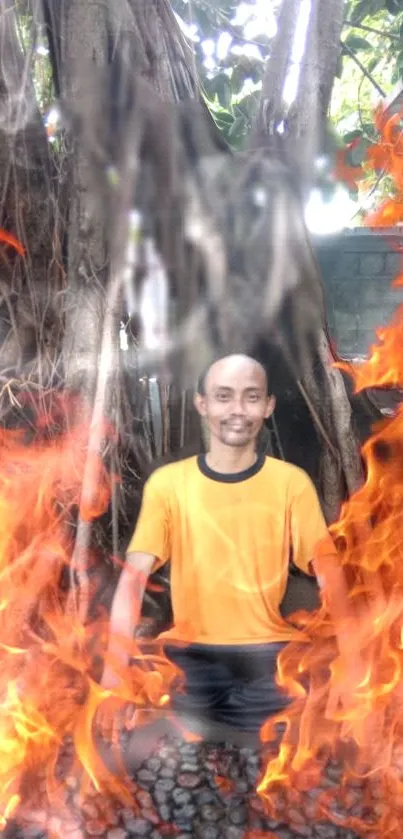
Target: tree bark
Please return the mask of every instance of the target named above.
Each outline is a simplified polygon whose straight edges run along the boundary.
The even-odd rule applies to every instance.
[[[108,16],[111,39],[111,56],[118,59],[120,67],[120,83],[126,78],[132,79],[134,73],[148,82],[164,102],[178,102],[191,98],[200,98],[200,90],[193,55],[182,33],[172,10],[169,0],[110,0],[108,7]]]
[[[283,97],[284,85],[290,67],[292,50],[294,41],[296,24],[302,0],[282,0],[277,22],[277,31],[271,46],[270,58],[267,63],[262,85],[261,97],[250,144],[252,148],[264,148],[272,152],[278,151],[278,129],[286,116],[286,109]]]
[[[312,180],[314,160],[322,148],[333,85],[340,53],[340,37],[342,28],[344,0],[311,0],[305,48],[300,68],[297,92],[294,101],[288,109],[283,98],[284,86],[290,66],[291,54],[301,7],[301,0],[283,0],[278,19],[278,26],[263,80],[261,100],[252,139],[252,147],[263,147],[286,156],[288,160],[298,167],[303,183],[309,184]],[[281,125],[281,134],[277,131]]]
[[[37,105],[31,70],[32,55],[24,54],[18,37],[14,3],[9,0],[0,0],[0,47],[2,57],[0,71],[0,170],[2,174],[0,226],[17,238],[25,248],[25,257],[17,256],[15,251],[0,244],[2,270],[0,286],[0,376],[5,380],[29,375],[38,381],[48,381],[53,369],[55,344],[60,334],[60,322],[54,302],[62,281],[62,272],[57,269],[59,255],[54,208],[51,165],[45,128]]]
[[[106,4],[97,2],[82,3],[78,0],[62,0],[61,9],[62,44],[61,63],[61,83],[65,112],[71,123],[68,139],[67,175],[68,179],[67,286],[65,313],[65,331],[63,352],[67,386],[75,390],[84,391],[91,400],[94,394],[97,368],[108,266],[105,208],[99,198],[99,186],[95,183],[86,125],[96,119],[97,101],[101,78],[105,78],[108,59],[108,38]]]
[[[325,131],[335,73],[340,50],[340,38],[344,4],[343,0],[312,0],[304,55],[301,64],[297,95],[289,110],[285,113],[283,94],[300,4],[294,0],[283,0],[278,21],[278,28],[264,77],[261,101],[253,138],[253,146],[266,148],[268,153],[285,159],[294,171],[298,172],[303,201],[309,193],[313,182],[315,160],[320,150]],[[327,519],[331,521],[338,515],[341,502],[347,493],[356,491],[362,480],[362,469],[358,443],[353,429],[351,408],[341,375],[334,367],[326,329],[326,317],[322,302],[318,295],[317,305],[322,312],[322,326],[311,339],[310,361],[301,368],[300,360],[292,351],[287,353],[288,362],[295,371],[295,379],[309,410],[321,444],[322,464],[319,489]],[[288,302],[288,320],[293,326],[296,338],[303,327],[301,323],[307,278],[305,277]],[[282,121],[284,130],[279,134],[278,127]]]

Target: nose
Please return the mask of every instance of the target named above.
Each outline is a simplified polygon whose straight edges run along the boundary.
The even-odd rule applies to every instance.
[[[242,404],[234,402],[231,407],[231,412],[230,410],[231,417],[236,418],[241,418],[244,414],[244,412]]]

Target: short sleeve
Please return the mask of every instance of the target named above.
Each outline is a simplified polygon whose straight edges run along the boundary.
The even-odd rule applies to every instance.
[[[159,469],[148,480],[144,487],[141,507],[134,533],[127,549],[127,553],[140,552],[156,556],[156,562],[153,568],[153,572],[170,559],[171,549],[171,527],[169,507],[169,495],[160,478]]]
[[[292,556],[294,564],[302,571],[307,574],[313,574],[311,563],[320,556],[329,555],[335,555],[336,551],[325,521],[315,487],[307,475],[301,471],[298,475],[298,480],[292,494],[291,505],[291,528]]]

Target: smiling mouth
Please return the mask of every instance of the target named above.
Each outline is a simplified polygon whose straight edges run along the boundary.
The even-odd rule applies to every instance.
[[[241,425],[230,424],[226,424],[225,427],[230,430],[239,432],[247,430],[249,426],[245,424]]]

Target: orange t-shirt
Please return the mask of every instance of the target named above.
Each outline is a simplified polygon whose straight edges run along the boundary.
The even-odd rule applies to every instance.
[[[307,474],[297,467],[270,457],[261,457],[254,466],[242,473],[223,475],[210,470],[202,455],[167,465],[153,473],[145,486],[139,519],[127,552],[144,552],[157,557],[153,571],[171,559],[171,586],[174,626],[160,637],[169,640],[218,645],[267,643],[292,640],[298,632],[280,616],[279,607],[286,589],[290,554],[298,568],[307,573],[318,543],[329,537],[315,489]]]

